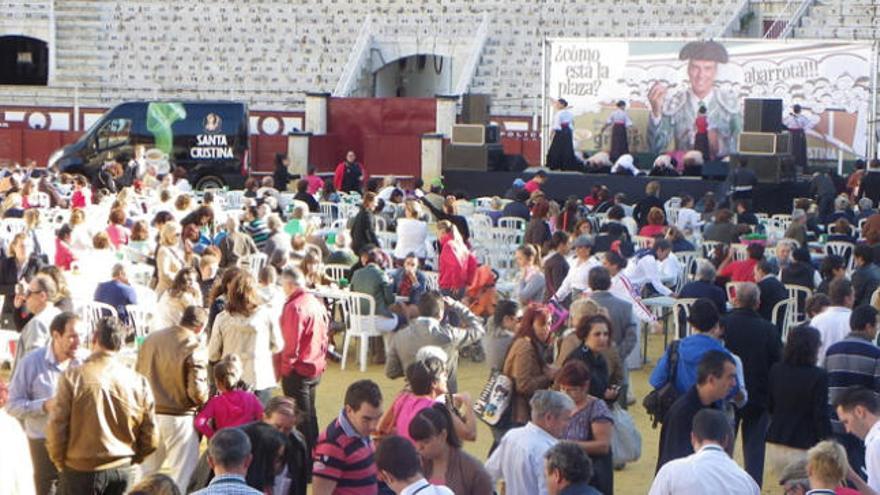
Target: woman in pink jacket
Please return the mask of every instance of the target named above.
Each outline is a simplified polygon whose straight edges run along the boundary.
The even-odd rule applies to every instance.
[[[476,259],[463,241],[457,229],[447,219],[437,223],[441,250],[439,260],[439,287],[444,294],[449,295],[458,300],[462,298],[476,271],[477,265]]]

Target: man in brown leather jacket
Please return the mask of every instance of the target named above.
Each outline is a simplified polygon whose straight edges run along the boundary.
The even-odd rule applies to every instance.
[[[141,467],[143,476],[165,469],[181,490],[185,490],[199,457],[199,440],[193,425],[193,414],[208,399],[209,393],[207,378],[207,347],[201,343],[199,336],[207,320],[207,313],[202,307],[190,306],[184,310],[180,324],[152,333],[146,338],[139,351],[136,368],[137,372],[147,377],[155,397],[159,442],[156,451],[145,459]]]
[[[132,465],[137,464],[156,449],[155,410],[152,393],[146,378],[127,367],[117,356],[124,343],[126,329],[116,317],[106,317],[97,322],[92,339],[92,353],[81,366],[68,369],[58,380],[55,403],[47,429],[47,448],[50,458],[60,472],[58,495],[88,494],[122,495],[127,491],[132,473]]]

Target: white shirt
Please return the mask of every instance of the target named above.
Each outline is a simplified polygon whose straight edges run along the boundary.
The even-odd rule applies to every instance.
[[[411,252],[420,258],[427,258],[426,246],[427,232],[427,224],[419,220],[407,218],[402,218],[397,221],[396,233],[397,231],[397,242],[393,254],[396,259],[403,259]]]
[[[544,454],[559,441],[543,429],[529,421],[525,426],[513,429],[504,435],[498,447],[486,463],[486,469],[495,483],[499,479],[504,479],[507,495],[548,495],[544,467]]]
[[[816,328],[819,332],[822,340],[818,354],[818,359],[820,366],[824,364],[825,355],[830,346],[844,339],[851,331],[849,322],[852,311],[848,308],[837,306],[830,306],[821,313],[812,318],[810,325]]]
[[[790,114],[783,119],[784,125],[790,130],[808,130],[814,127],[817,124],[812,119],[802,114]]]
[[[3,479],[1,494],[22,495],[35,493],[32,463],[29,456],[23,453],[28,452],[28,440],[18,420],[12,417],[4,410],[0,408],[0,436],[3,440],[4,448],[0,450],[0,479]]]
[[[689,230],[693,232],[698,230],[702,226],[703,222],[700,214],[691,208],[681,208],[679,211],[675,226],[681,231]]]
[[[634,124],[626,112],[620,109],[617,109],[610,115],[606,122],[608,124],[622,124],[626,127],[630,127]]]
[[[636,321],[651,322],[656,321],[656,317],[643,303],[640,296],[636,293],[632,283],[622,272],[620,272],[612,278],[612,283],[609,292],[613,295],[625,301],[630,302],[633,308],[633,316]]]
[[[760,495],[760,490],[755,481],[740,467],[717,445],[710,444],[703,447],[697,452],[689,456],[667,462],[658,472],[650,489],[649,495],[709,494],[716,495]]]
[[[561,130],[564,123],[570,128],[573,128],[573,122],[574,116],[572,112],[568,109],[564,109],[556,112],[553,128],[553,130]]]
[[[588,276],[591,269],[602,265],[592,256],[583,262],[569,260],[570,268],[566,276],[557,291],[555,296],[557,300],[562,301],[574,290],[581,292],[585,292],[589,290],[588,281]]]
[[[876,421],[866,436],[864,441],[865,445],[865,452],[867,480],[868,485],[876,492],[880,492],[880,421]]]
[[[669,296],[673,291],[663,284],[664,279],[674,279],[676,272],[674,267],[680,268],[680,264],[674,254],[670,253],[664,262],[658,262],[653,254],[648,254],[627,266],[624,273],[629,279],[639,292],[646,284],[651,284],[655,291],[664,296]]]
[[[453,491],[444,486],[432,485],[423,478],[404,488],[398,495],[455,495]]]

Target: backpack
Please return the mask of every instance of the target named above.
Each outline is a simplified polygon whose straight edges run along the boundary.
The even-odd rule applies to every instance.
[[[666,365],[667,371],[667,382],[662,386],[653,390],[644,398],[642,403],[648,414],[652,420],[652,428],[656,429],[658,423],[662,423],[668,411],[680,395],[676,389],[675,384],[677,376],[677,367],[679,359],[679,346],[680,340],[675,340],[670,345],[668,349],[668,357]]]

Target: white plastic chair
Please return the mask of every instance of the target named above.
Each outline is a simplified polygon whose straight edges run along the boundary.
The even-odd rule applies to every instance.
[[[233,210],[242,208],[244,197],[244,191],[236,190],[228,191],[224,194],[225,206],[226,210]]]
[[[804,308],[802,306],[806,300],[811,296],[813,291],[806,287],[793,284],[786,284],[785,287],[788,291],[788,295],[792,305],[787,313],[791,317],[786,319],[791,327],[796,326],[806,321],[806,316],[803,312]]]
[[[691,335],[691,330],[688,321],[690,307],[696,302],[697,298],[681,298],[676,300],[672,307],[672,314],[674,334],[671,340],[687,337]]]
[[[778,301],[772,310],[771,317],[771,321],[776,328],[781,330],[781,338],[784,343],[787,339],[788,334],[791,328],[791,314],[797,312],[792,309],[792,300],[789,298]],[[782,322],[780,326],[780,318]]]
[[[243,256],[238,262],[239,267],[247,269],[254,277],[255,279],[259,279],[259,273],[267,263],[267,255],[264,253],[254,253],[254,254]]]
[[[733,254],[733,261],[742,261],[748,259],[748,245],[741,243],[735,243],[730,245],[730,249],[732,250]]]
[[[426,278],[427,290],[432,291],[439,291],[439,272],[433,271],[422,271]]]
[[[350,270],[349,266],[342,264],[325,264],[324,267],[324,272],[325,276],[335,283],[339,283],[340,280],[345,277],[345,274]]]
[[[724,243],[717,241],[712,241],[704,240],[701,245],[701,252],[703,258],[710,258],[714,253],[718,245],[724,246]]]
[[[633,237],[633,240],[639,250],[645,249],[649,249],[653,246],[654,242],[654,238],[649,236],[640,236],[638,235]]]
[[[825,252],[826,256],[831,255],[836,255],[842,257],[844,261],[847,275],[848,277],[852,272],[854,267],[853,265],[854,259],[853,252],[854,254],[855,245],[851,243],[842,241],[830,241],[825,244]]]
[[[332,202],[325,202],[327,201],[319,203],[321,214],[322,221],[322,225],[329,227],[336,220],[340,217],[340,210],[337,204]]]
[[[507,216],[499,218],[498,223],[498,227],[504,229],[512,229],[514,230],[525,231],[527,222],[523,219],[519,217]]]
[[[126,305],[125,308],[129,318],[129,324],[134,328],[136,337],[145,337],[153,330],[152,327],[153,312],[149,306],[139,304],[137,305]]]
[[[83,337],[83,342],[90,342],[92,334],[97,324],[102,318],[110,316],[118,318],[118,314],[116,310],[113,306],[103,303],[95,301],[88,301],[83,303],[77,308],[77,312],[82,320],[86,333]]]
[[[360,338],[359,355],[360,372],[365,372],[367,368],[368,349],[370,337],[377,337],[382,335],[375,328],[375,301],[371,295],[350,291],[342,301],[343,316],[348,326],[344,338],[341,365],[341,369],[345,370],[350,345],[352,338]]]

